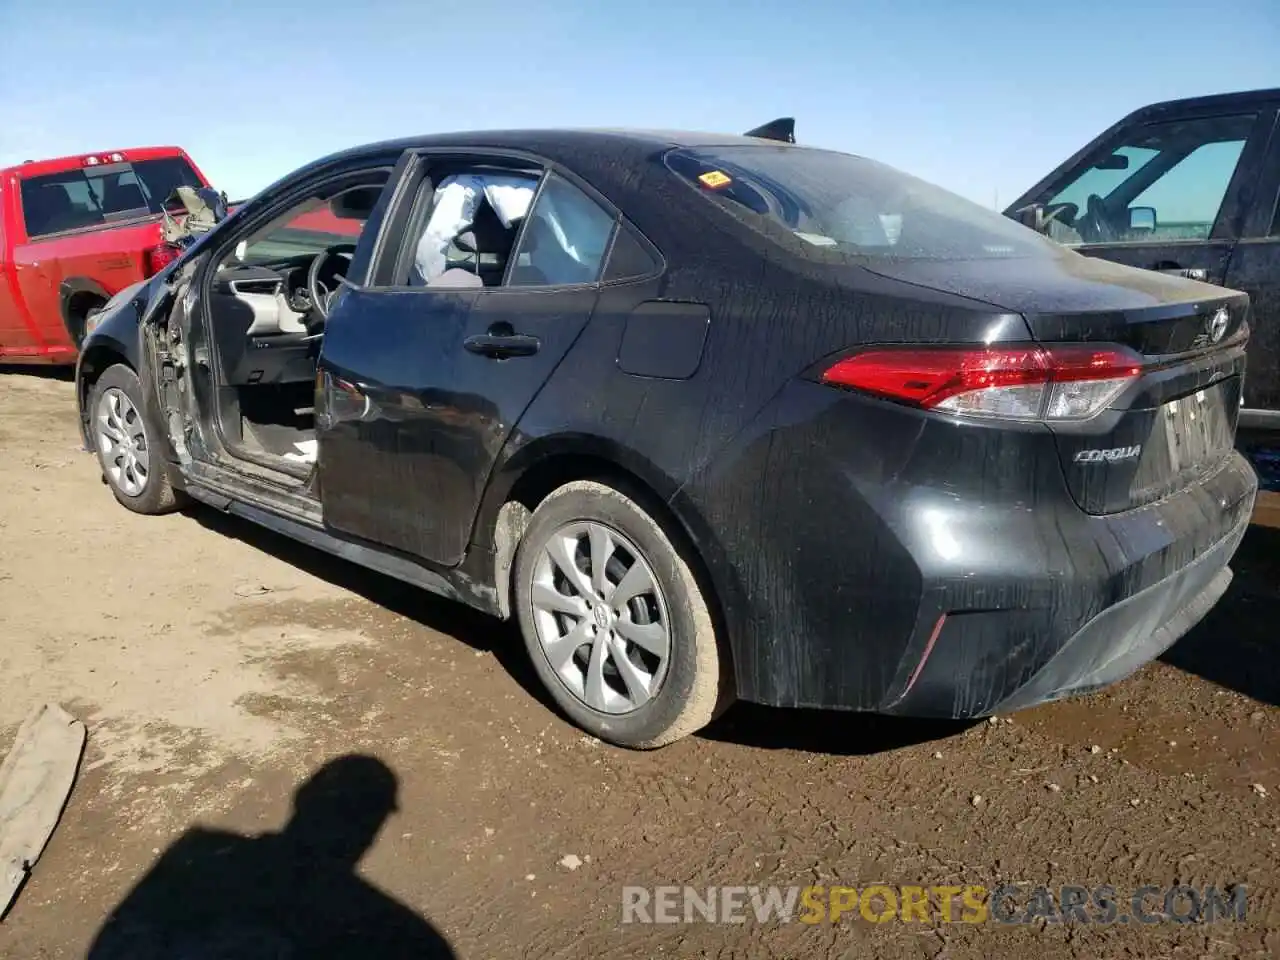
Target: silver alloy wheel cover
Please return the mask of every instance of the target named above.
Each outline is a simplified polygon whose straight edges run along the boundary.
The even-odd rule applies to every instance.
[[[113,485],[127,496],[138,497],[145,491],[149,478],[149,446],[141,413],[121,388],[109,387],[100,397],[95,414],[95,430],[105,469]]]
[[[616,716],[634,711],[656,696],[666,676],[670,659],[671,627],[666,599],[649,563],[637,546],[620,532],[597,521],[578,520],[560,526],[540,548],[534,565],[530,593],[534,624],[541,650],[552,670],[570,693],[591,709]],[[605,568],[619,546],[634,560],[616,584],[605,575]],[[658,617],[651,623],[635,623],[629,601],[648,596]],[[636,646],[658,660],[651,672],[628,655]],[[591,575],[579,569],[574,559],[577,548],[585,538]],[[555,584],[557,570],[564,575],[574,593],[562,593]],[[591,650],[586,664],[580,664],[573,654],[586,645]],[[606,681],[605,674],[608,666],[625,693]]]

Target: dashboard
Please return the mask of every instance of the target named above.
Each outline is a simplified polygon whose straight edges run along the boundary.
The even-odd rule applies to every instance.
[[[260,266],[235,266],[220,270],[214,282],[215,303],[218,294],[229,295],[252,312],[252,320],[243,334],[252,337],[270,336],[280,334],[305,334],[315,312],[307,287],[308,263],[276,267]]]

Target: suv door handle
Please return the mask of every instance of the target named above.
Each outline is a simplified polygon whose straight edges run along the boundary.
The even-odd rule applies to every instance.
[[[1193,268],[1170,267],[1159,269],[1157,272],[1164,274],[1178,276],[1204,282],[1208,281],[1208,273],[1206,269],[1202,268]]]
[[[491,328],[490,332],[469,337],[464,342],[464,347],[470,352],[493,359],[501,359],[530,356],[536,353],[541,345],[537,337]]]

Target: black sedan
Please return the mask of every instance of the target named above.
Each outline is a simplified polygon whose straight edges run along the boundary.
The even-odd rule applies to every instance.
[[[663,745],[703,727],[736,697],[762,703],[951,717],[979,717],[1093,689],[1124,677],[1168,647],[1221,597],[1253,505],[1257,478],[1233,448],[1250,306],[1238,292],[1082,257],[1001,216],[869,159],[792,144],[786,123],[742,137],[658,132],[557,130],[440,135],[362,147],[308,165],[245,203],[152,280],[115,298],[85,341],[76,376],[84,435],[119,502],[147,514],[197,500],[518,624],[540,677],[564,712],[593,735],[634,748]]]

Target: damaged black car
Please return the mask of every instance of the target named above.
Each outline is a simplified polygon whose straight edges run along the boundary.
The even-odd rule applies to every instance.
[[[973,718],[1092,690],[1123,678],[1167,648],[1221,597],[1254,503],[1257,477],[1233,447],[1251,308],[1246,294],[1084,257],[1006,218],[869,159],[796,145],[789,121],[738,136],[632,131],[527,131],[440,135],[362,147],[309,164],[223,217],[161,274],[109,303],[84,344],[76,374],[83,434],[118,502],[140,513],[161,513],[195,500],[499,617],[516,619],[538,674],[563,712],[593,735],[628,747],[656,747],[701,729],[737,697],[765,704]]]

